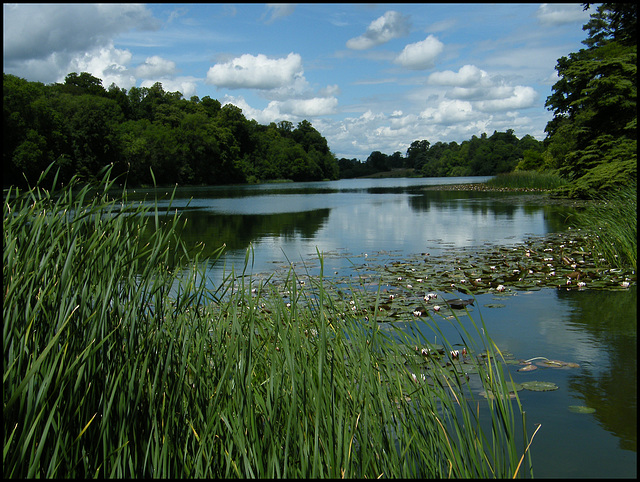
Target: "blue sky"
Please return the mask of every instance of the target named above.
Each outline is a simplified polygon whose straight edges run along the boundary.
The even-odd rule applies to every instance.
[[[162,83],[165,91],[180,91],[186,98],[207,96],[239,106],[246,117],[265,124],[287,120],[295,124],[307,118],[326,139],[335,156],[364,160],[375,150],[390,154],[399,150],[403,155],[413,140],[427,139],[430,143],[468,140],[472,136],[512,129],[519,138],[529,133],[541,141],[552,114],[543,107],[557,78],[554,69],[558,58],[581,49],[586,33],[582,29],[594,7],[585,12],[580,4],[430,4],[160,4],[3,4],[3,72],[43,83],[62,82],[69,72],[88,72],[102,80],[106,88],[113,83],[125,89]]]

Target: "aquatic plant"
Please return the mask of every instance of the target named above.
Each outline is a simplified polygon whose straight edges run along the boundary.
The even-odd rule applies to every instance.
[[[353,305],[336,296],[321,273],[305,283],[291,270],[280,285],[234,272],[214,291],[208,290],[197,254],[191,260],[177,235],[181,218],[167,213],[108,194],[113,185],[107,170],[100,185],[82,187],[75,179],[63,189],[36,187],[22,192],[9,189],[3,204],[3,477],[419,477],[498,477],[523,475],[522,465],[532,440],[516,441],[516,420],[523,407],[508,397],[510,381],[500,362],[501,353],[479,324],[472,334],[460,328],[462,347],[439,336],[444,352],[433,357],[429,349],[436,347],[418,334],[380,330],[376,316],[366,317],[358,310],[370,302],[352,289]],[[471,391],[460,358],[466,353],[484,353],[482,364],[474,356],[467,359],[483,388],[497,396],[484,400]],[[141,234],[154,225],[153,236]],[[383,301],[379,291],[374,308]]]
[[[488,180],[485,184],[494,188],[525,189],[547,190],[549,191],[554,190],[567,184],[567,181],[554,172],[540,172],[533,170],[524,170],[500,174]]]
[[[574,224],[593,234],[593,250],[598,255],[596,259],[602,264],[604,262],[616,268],[622,268],[630,266],[635,270],[637,266],[637,183],[617,190],[608,192],[575,216],[573,220]]]

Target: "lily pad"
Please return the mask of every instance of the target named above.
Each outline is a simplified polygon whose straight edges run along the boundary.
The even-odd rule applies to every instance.
[[[509,389],[508,396],[512,399],[516,398],[516,393],[514,392],[520,391],[524,388],[522,384],[514,382],[506,382],[506,385]],[[497,398],[493,390],[483,390],[479,392],[479,395],[483,396],[484,398],[493,399]]]
[[[566,362],[559,360],[544,360],[535,362],[537,365],[543,367],[558,368],[562,369],[563,368],[575,368],[580,366],[579,364],[571,362]]]
[[[593,408],[585,406],[577,405],[572,405],[568,407],[569,411],[574,412],[572,413],[587,414],[594,413],[596,410]]]
[[[517,370],[519,372],[525,372],[532,371],[537,369],[537,366],[533,364],[529,364]]]
[[[558,389],[558,387],[555,383],[551,382],[533,381],[529,381],[527,382],[522,382],[521,384],[523,388],[532,391],[552,391]]]
[[[501,303],[489,303],[482,306],[489,308],[502,308],[506,307],[506,305]]]

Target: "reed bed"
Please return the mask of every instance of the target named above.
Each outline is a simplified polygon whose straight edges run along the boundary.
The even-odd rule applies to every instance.
[[[498,477],[532,475],[526,435],[515,437],[525,416],[517,398],[512,400],[498,350],[479,324],[469,333],[460,327],[461,337],[479,373],[480,382],[492,397],[479,399],[448,353],[454,346],[441,336],[443,354],[424,356],[419,349],[432,346],[421,334],[381,332],[375,320],[352,315],[321,275],[304,288],[292,270],[285,282],[287,298],[269,282],[256,283],[245,273],[231,273],[217,292],[207,291],[198,255],[188,255],[178,236],[181,219],[126,201],[126,192],[116,199],[107,194],[113,186],[108,171],[98,189],[80,187],[76,179],[63,189],[8,190],[3,205],[3,421],[4,425],[3,476],[8,478],[39,477]],[[354,304],[358,304],[357,288],[352,291]],[[143,236],[151,223],[153,234]]]
[[[486,182],[488,186],[495,188],[529,189],[548,190],[553,190],[562,187],[568,183],[554,172],[541,172],[529,170],[524,171],[515,171],[498,175]]]
[[[600,259],[614,267],[631,267],[636,270],[637,264],[637,184],[634,184],[606,194],[591,204],[583,211],[577,214],[573,220],[574,224],[595,234],[593,250],[597,254],[596,259]]]

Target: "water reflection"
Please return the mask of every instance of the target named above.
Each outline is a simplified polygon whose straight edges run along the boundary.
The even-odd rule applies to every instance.
[[[594,416],[604,428],[620,438],[620,448],[627,450],[637,451],[637,293],[637,286],[632,286],[631,293],[597,291],[585,293],[581,296],[560,292],[558,296],[576,309],[570,314],[570,322],[574,327],[588,334],[602,354],[603,361],[587,365],[579,374],[570,378],[569,383],[570,390],[580,393],[586,405],[596,409]]]
[[[189,246],[195,246],[201,242],[205,242],[205,250],[204,255],[208,256],[225,243],[229,251],[245,251],[251,243],[259,243],[261,239],[269,237],[280,237],[284,240],[301,239],[313,239],[320,228],[324,225],[329,216],[330,209],[320,209],[315,211],[304,212],[268,214],[217,214],[204,210],[188,210],[182,214],[188,221],[181,233],[182,240]]]
[[[340,277],[355,266],[375,257],[384,263],[382,252],[397,256],[459,248],[518,244],[528,237],[566,230],[565,222],[575,209],[544,202],[540,196],[472,192],[424,190],[437,181],[418,179],[407,180],[387,179],[212,188],[180,189],[171,206],[183,213],[187,221],[181,238],[190,246],[205,242],[205,256],[226,243],[226,273],[232,263],[241,272],[247,247],[253,246],[255,257],[254,273],[271,272],[276,262],[317,260],[316,251],[340,254],[325,259],[325,274],[340,269]],[[553,381],[560,388],[550,393],[520,392],[531,435],[534,423],[543,423],[532,450],[536,464],[535,475],[545,477],[636,477],[637,425],[637,293],[635,287],[619,292],[541,290],[502,297],[490,294],[480,295],[472,313],[476,322],[480,313],[498,346],[523,359],[542,356],[580,363],[580,368],[571,370],[542,369],[526,374],[511,370],[515,380]],[[586,405],[597,409],[593,415],[569,413],[569,405]],[[223,267],[209,265],[207,277],[217,284]],[[487,308],[485,305],[504,304],[505,308]]]
[[[556,383],[559,389],[548,392],[533,392],[524,390],[518,393],[527,417],[527,431],[530,436],[538,424],[543,425],[533,444],[534,475],[538,477],[635,477],[637,470],[637,285],[624,291],[564,291],[551,288],[508,295],[488,294],[479,295],[469,317],[462,313],[460,320],[469,333],[474,331],[472,320],[484,320],[487,331],[500,349],[518,359],[547,358],[579,363],[580,367],[571,369],[541,368],[531,372],[518,372],[519,365],[507,366],[514,382],[538,380]],[[450,342],[462,341],[456,326],[444,319],[436,323]],[[427,340],[434,340],[434,331],[421,321],[414,320],[406,328],[417,325]],[[573,405],[583,405],[597,410],[591,414],[575,414],[568,409]],[[499,303],[503,308],[489,308]]]
[[[551,231],[562,231],[567,209],[523,200],[521,196],[496,193],[426,190],[436,180],[430,179],[370,179],[272,185],[178,189],[170,207],[182,212],[187,221],[183,238],[190,246],[205,242],[206,255],[226,243],[225,261],[227,266],[244,263],[247,248],[252,247],[255,253],[255,272],[270,270],[273,262],[283,262],[287,259],[303,259],[316,256],[316,249],[323,253],[347,249],[345,254],[355,257],[363,254],[382,251],[410,254],[456,247],[519,243],[529,235],[543,235]],[[352,261],[344,259],[342,263],[334,261],[330,269],[341,269]],[[212,264],[210,271],[215,280],[217,268]],[[169,206],[169,200],[160,200],[160,207]],[[456,181],[477,181],[474,177]]]

